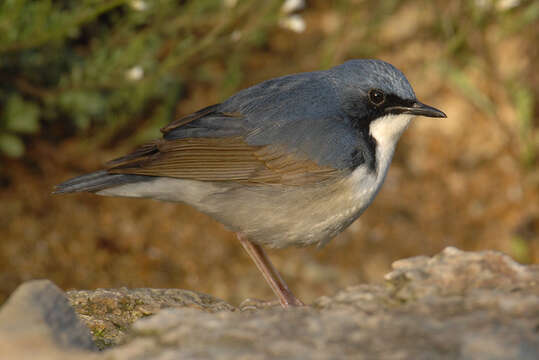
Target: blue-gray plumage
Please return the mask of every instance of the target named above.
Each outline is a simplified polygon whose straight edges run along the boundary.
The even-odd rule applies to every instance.
[[[390,64],[376,60],[353,60],[328,70],[290,75],[266,81],[239,92],[215,108],[217,114],[221,112],[230,113],[238,112],[242,114],[242,118],[225,118],[218,116],[207,116],[173,130],[165,135],[166,140],[193,137],[220,137],[243,136],[249,145],[265,145],[277,143],[284,145],[288,151],[304,153],[320,165],[343,169],[359,165],[358,157],[368,158],[367,139],[357,133],[357,126],[370,120],[378,114],[370,110],[362,99],[370,88],[377,88],[389,94],[394,94],[404,99],[415,99],[414,93],[409,83],[401,72]],[[363,74],[377,74],[368,78]]]
[[[419,102],[405,76],[393,66],[380,60],[352,60],[328,70],[290,75],[266,81],[241,91],[219,104],[213,105],[171,123],[163,129],[163,138],[143,146],[134,152],[111,162],[105,170],[75,178],[57,186],[57,193],[88,191],[109,196],[145,197],[166,201],[184,202],[213,217],[240,235],[240,239],[271,285],[275,279],[262,259],[260,244],[276,247],[317,244],[322,245],[349,225],[367,208],[379,190],[387,172],[398,139],[414,115],[446,117],[441,111]],[[272,286],[284,305],[297,303],[293,295],[280,292],[281,284]]]

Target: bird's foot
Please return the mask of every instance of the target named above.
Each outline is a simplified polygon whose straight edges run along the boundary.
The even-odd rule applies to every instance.
[[[241,311],[258,310],[263,309],[280,306],[280,304],[279,300],[270,300],[272,301],[250,298],[248,298],[243,301],[242,301],[238,307]]]

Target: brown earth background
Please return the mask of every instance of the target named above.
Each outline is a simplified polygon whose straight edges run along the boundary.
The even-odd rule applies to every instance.
[[[323,248],[269,250],[270,256],[296,294],[306,302],[356,283],[380,281],[394,260],[415,255],[431,255],[450,245],[466,250],[496,249],[524,263],[539,263],[539,121],[537,117],[539,8],[537,2],[517,1],[513,8],[500,1],[403,1],[403,6],[391,6],[392,1],[308,1],[306,8],[294,14],[302,18],[306,26],[302,33],[286,28],[290,17],[281,11],[266,30],[266,37],[259,45],[214,56],[199,56],[178,68],[186,84],[174,116],[183,115],[222,100],[239,89],[276,76],[326,68],[352,58],[377,57],[392,63],[405,73],[420,100],[446,111],[447,119],[416,118],[401,140],[384,186],[371,207],[353,225]],[[51,139],[43,126],[39,133],[24,138],[26,153],[20,157],[0,156],[0,303],[24,280],[47,277],[63,288],[123,287],[184,288],[211,294],[236,304],[247,297],[270,299],[273,295],[232,234],[210,218],[182,204],[81,195],[51,196],[52,186],[70,177],[92,171],[141,142],[132,134],[145,129],[144,115],[116,132],[112,140],[101,141],[99,125]],[[250,30],[241,23],[227,31],[229,37],[238,38]],[[226,57],[239,58],[232,72],[238,79],[230,85],[231,68]],[[158,136],[157,127],[150,134]]]

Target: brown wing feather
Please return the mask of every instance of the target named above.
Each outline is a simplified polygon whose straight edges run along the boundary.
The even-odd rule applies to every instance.
[[[240,137],[228,138],[185,138],[170,140],[163,139],[145,144],[130,154],[111,161],[107,165],[107,169],[110,173],[160,176],[203,181],[230,181],[254,185],[259,184],[270,184],[299,185],[320,182],[340,175],[340,170],[327,167],[321,167],[312,161],[297,154],[291,154],[282,147],[273,145],[267,146],[253,146],[248,144]],[[200,118],[216,113],[225,117],[241,117],[241,114],[218,112],[219,103],[205,108],[172,122],[161,130],[165,134]]]
[[[230,181],[254,185],[259,184],[268,184],[299,185],[320,182],[338,176],[340,172],[336,169],[319,166],[315,163],[303,157],[285,152],[281,146],[252,146],[248,144],[240,137],[232,138],[191,138],[171,140],[160,140],[143,146],[131,154],[115,160],[109,163],[108,172],[114,173],[162,176],[203,181]]]

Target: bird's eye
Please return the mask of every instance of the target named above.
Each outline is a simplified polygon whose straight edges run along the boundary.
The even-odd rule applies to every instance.
[[[385,94],[380,90],[375,89],[371,89],[369,92],[369,99],[371,103],[377,106],[381,105],[385,100]]]

